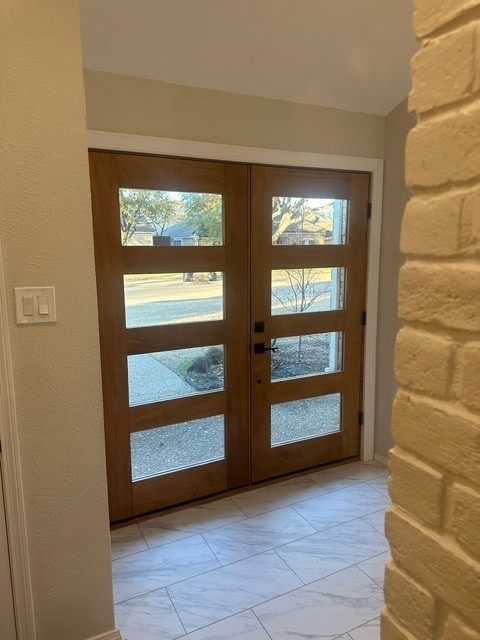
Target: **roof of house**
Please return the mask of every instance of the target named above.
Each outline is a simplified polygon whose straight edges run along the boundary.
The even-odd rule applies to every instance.
[[[191,237],[196,234],[196,228],[184,222],[183,223],[179,223],[166,227],[163,232],[163,235],[166,236],[181,238]]]

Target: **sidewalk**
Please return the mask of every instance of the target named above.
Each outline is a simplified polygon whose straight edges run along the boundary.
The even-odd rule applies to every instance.
[[[129,400],[130,406],[152,403],[171,398],[194,394],[197,390],[149,354],[145,354],[129,358],[128,362],[129,382]]]

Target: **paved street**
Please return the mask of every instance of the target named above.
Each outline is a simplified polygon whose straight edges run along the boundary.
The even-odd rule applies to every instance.
[[[139,280],[126,283],[125,288],[126,317],[128,328],[213,320],[223,319],[223,281],[197,283],[183,282],[180,276],[174,277],[170,279],[154,280]],[[295,297],[288,282],[280,280],[274,283],[272,307],[274,314],[285,314],[295,312]],[[331,282],[317,284],[315,290],[316,299],[306,310],[310,312],[330,309]]]
[[[194,322],[223,319],[223,281],[197,283],[183,282],[181,275],[175,277],[170,280],[164,279],[157,281],[150,280],[129,282],[125,287],[126,319],[128,328],[188,322]]]

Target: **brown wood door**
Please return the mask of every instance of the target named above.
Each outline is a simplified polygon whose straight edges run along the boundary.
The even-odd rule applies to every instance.
[[[90,159],[101,350],[110,517],[115,522],[285,474],[358,455],[366,246],[369,174],[259,166],[90,151]]]
[[[90,160],[100,331],[110,517],[113,522],[249,483],[248,387],[249,383],[248,274],[248,166],[240,165],[91,151]]]
[[[367,210],[369,195],[369,174],[274,167],[253,166],[251,170],[251,312],[252,361],[251,366],[251,478],[254,482],[358,455],[359,451],[359,414],[361,407],[363,316],[365,292]]]

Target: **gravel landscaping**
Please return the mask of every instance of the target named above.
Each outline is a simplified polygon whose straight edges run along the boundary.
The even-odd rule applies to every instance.
[[[223,416],[207,418],[132,434],[131,441],[133,478],[136,480],[224,458]],[[272,446],[293,441],[306,439],[338,431],[340,423],[339,393],[331,395],[272,406]]]

